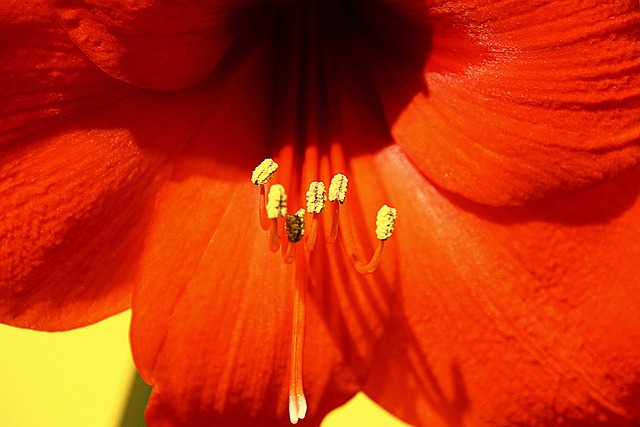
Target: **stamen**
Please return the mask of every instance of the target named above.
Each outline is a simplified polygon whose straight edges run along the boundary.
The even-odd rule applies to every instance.
[[[278,169],[278,164],[270,158],[267,158],[260,163],[253,171],[251,181],[256,185],[260,186],[264,186],[270,179],[275,173]]]
[[[397,218],[397,210],[386,205],[384,205],[378,210],[376,221],[376,235],[378,239],[378,243],[371,259],[367,264],[357,261],[355,267],[358,272],[362,274],[372,274],[377,268],[381,259],[381,256],[385,241],[390,238],[394,230],[395,222]]]
[[[306,194],[307,204],[307,211],[312,214],[311,219],[308,236],[305,242],[305,249],[310,252],[314,249],[317,237],[318,222],[317,215],[322,213],[324,209],[326,201],[326,195],[325,184],[321,182],[316,181],[311,183],[309,189]]]
[[[278,232],[278,225],[277,218],[286,216],[287,214],[286,192],[283,186],[279,184],[275,184],[270,187],[266,209],[267,216],[271,222],[269,229],[270,233],[269,248],[272,252],[277,252],[280,246],[280,242]]]
[[[342,204],[345,202],[348,180],[346,176],[342,174],[337,174],[332,178],[329,190],[329,201],[334,201],[338,200]]]
[[[339,204],[343,204],[346,200],[346,196],[348,180],[346,176],[342,174],[337,174],[332,178],[329,190],[329,201],[333,202],[338,201],[339,203],[334,203],[332,223],[330,232],[327,238],[327,243],[334,243],[337,237],[339,226]]]

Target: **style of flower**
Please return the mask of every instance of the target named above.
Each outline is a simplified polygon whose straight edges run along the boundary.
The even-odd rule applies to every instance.
[[[171,2],[163,0],[11,0],[0,3],[0,321],[11,325],[46,330],[63,330],[90,324],[132,307],[131,341],[135,360],[143,378],[155,387],[145,416],[150,426],[265,426],[320,423],[325,414],[361,390],[398,416],[418,426],[633,426],[640,420],[640,270],[637,265],[640,242],[640,6],[636,0],[424,0],[224,0]],[[264,158],[280,165],[271,182],[254,186],[248,177]],[[335,175],[350,191],[318,208]],[[275,188],[272,202],[286,216],[268,218],[268,190]],[[312,204],[302,213],[307,190]]]

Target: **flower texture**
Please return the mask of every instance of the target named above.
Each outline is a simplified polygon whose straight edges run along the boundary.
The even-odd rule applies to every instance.
[[[184,0],[7,0],[0,3],[0,321],[14,326],[59,331],[89,324],[132,307],[131,341],[135,360],[143,378],[155,387],[145,416],[150,426],[285,426],[306,414],[303,425],[318,425],[325,414],[361,390],[402,419],[419,426],[634,426],[640,421],[640,168],[640,6],[636,0]],[[289,244],[282,218],[265,216],[267,191],[281,183],[290,215],[303,207],[309,183],[322,182],[327,192],[336,173],[349,180],[346,200],[325,203],[318,183],[308,212],[288,217]],[[277,173],[261,188],[249,182],[252,170],[266,157],[280,164]],[[384,246],[375,238],[376,211],[387,204],[378,217]],[[365,265],[372,253],[379,266]]]

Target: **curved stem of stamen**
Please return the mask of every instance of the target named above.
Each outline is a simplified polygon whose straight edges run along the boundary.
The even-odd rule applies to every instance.
[[[270,226],[266,210],[266,194],[265,185],[260,186],[259,205],[258,209],[259,211],[259,216],[261,228],[266,231],[269,230]]]
[[[296,287],[294,291],[293,321],[292,330],[291,367],[289,387],[289,412],[291,424],[295,424],[306,416],[307,406],[303,388],[302,369],[305,325],[305,310],[306,288],[307,284],[306,279],[306,270],[299,264],[296,270]]]
[[[366,263],[360,260],[357,254],[351,227],[350,217],[347,211],[342,217],[343,224],[340,227],[339,232],[344,248],[353,260],[355,269],[361,274],[372,274],[377,268],[381,259],[382,252],[384,244],[384,240],[379,240],[373,255],[368,263]]]
[[[294,243],[285,241],[282,245],[282,251],[283,257],[282,257],[285,264],[292,264],[295,252],[295,247],[296,245]]]
[[[384,245],[384,240],[378,240],[378,243],[371,259],[366,265],[360,261],[356,261],[355,266],[356,270],[361,274],[370,274],[374,272],[377,268],[381,259],[381,256]]]
[[[280,239],[278,233],[278,222],[277,218],[275,218],[270,220],[270,224],[269,231],[270,235],[269,242],[269,250],[274,253],[278,251],[280,247]]]
[[[329,234],[327,237],[327,243],[334,243],[337,237],[339,229],[339,219],[340,203],[337,201],[332,202],[333,207],[333,211],[331,229]]]
[[[350,256],[354,262],[354,263],[358,262],[358,257],[356,252],[353,238],[351,225],[350,218],[347,211],[342,217],[343,224],[340,226],[339,231],[342,243],[346,251]]]
[[[311,252],[315,247],[316,239],[317,241],[318,219],[316,213],[312,213],[312,215],[308,234],[304,244],[306,251]]]

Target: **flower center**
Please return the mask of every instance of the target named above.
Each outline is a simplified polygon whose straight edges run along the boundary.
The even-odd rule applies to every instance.
[[[281,184],[270,185],[267,194],[266,185],[278,170],[278,163],[268,158],[258,165],[252,174],[251,181],[260,188],[259,203],[259,218],[262,229],[269,232],[269,250],[275,253],[281,250],[283,261],[287,264],[293,264],[297,245],[302,241],[306,255],[314,250],[318,233],[320,216],[324,213],[327,200],[325,183],[318,181],[312,181],[306,194],[306,210],[302,208],[289,215],[287,208],[287,197],[285,189]],[[291,422],[295,424],[306,415],[307,406],[302,384],[302,368],[305,320],[306,271],[305,269],[306,257],[298,256],[301,264],[297,266],[301,274],[296,273],[296,286],[294,297],[289,395],[289,413]],[[345,204],[348,180],[346,176],[340,173],[333,176],[328,190],[328,200],[331,205],[329,219],[331,227],[325,241],[332,245],[339,237],[347,252],[355,255],[350,226],[340,222],[340,208]],[[384,243],[393,233],[397,216],[396,209],[383,205],[378,212],[375,231],[378,243],[371,259],[364,263],[352,254],[354,267],[360,274],[371,274],[377,269],[382,255]]]

